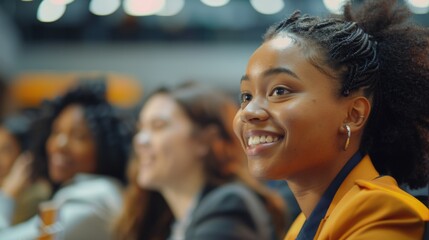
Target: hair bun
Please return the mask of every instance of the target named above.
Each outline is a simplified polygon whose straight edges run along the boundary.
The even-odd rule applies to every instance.
[[[355,22],[368,34],[372,35],[377,40],[379,40],[379,36],[383,33],[383,31],[391,28],[397,25],[400,25],[406,22],[411,15],[411,13],[407,7],[398,4],[397,0],[370,0],[363,3],[356,7],[355,8],[351,2],[345,5],[344,10],[343,16],[345,21]]]

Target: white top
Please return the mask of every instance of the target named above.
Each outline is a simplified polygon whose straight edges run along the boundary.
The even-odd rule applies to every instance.
[[[122,185],[115,179],[103,176],[86,174],[78,174],[74,179],[60,189],[53,197],[51,201],[57,206],[59,222],[63,229],[56,239],[73,240],[77,239],[81,240],[106,239],[111,239],[111,233],[109,229],[112,221],[120,211],[122,204]],[[25,222],[14,226],[10,226],[15,205],[14,201],[0,192],[0,239],[5,240],[25,240],[36,239],[39,234],[40,220],[37,215]]]

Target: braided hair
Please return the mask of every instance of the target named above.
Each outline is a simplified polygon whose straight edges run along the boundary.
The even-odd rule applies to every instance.
[[[350,3],[345,6],[343,15],[324,18],[312,17],[295,12],[288,18],[270,27],[264,35],[265,41],[286,35],[293,39],[295,44],[301,46],[307,59],[322,72],[336,80],[338,97],[347,97],[351,94],[360,91],[372,101],[372,110],[365,128],[360,147],[361,151],[370,155],[375,166],[380,173],[392,175],[401,184],[406,184],[413,188],[424,186],[429,181],[429,105],[429,45],[429,29],[417,26],[407,20],[411,14],[407,8],[398,4],[395,0],[364,1],[357,9]]]
[[[88,81],[80,84],[73,88],[63,95],[50,102],[46,102],[42,107],[40,119],[36,121],[34,128],[35,143],[33,147],[33,152],[35,156],[35,176],[41,176],[48,177],[47,164],[46,142],[51,132],[51,126],[54,121],[67,106],[74,105],[80,105],[84,110],[84,116],[93,135],[96,146],[96,174],[105,175],[112,177],[124,182],[127,162],[131,145],[132,133],[131,127],[127,125],[125,121],[119,117],[118,113],[106,99],[106,84],[101,81]]]

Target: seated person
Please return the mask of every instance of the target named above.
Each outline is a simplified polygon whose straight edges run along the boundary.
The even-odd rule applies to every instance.
[[[30,183],[30,178],[23,177],[22,173],[26,171],[30,172],[31,154],[28,150],[30,135],[31,133],[30,128],[33,118],[31,113],[24,112],[5,117],[0,126],[0,189],[4,192],[8,192],[10,196],[14,198],[16,202],[15,210],[10,223],[13,225],[27,220],[38,212],[38,205],[40,202],[48,199],[51,193],[51,191],[48,183],[40,179]],[[15,186],[26,187],[23,189],[16,189]],[[0,204],[1,211],[9,211],[5,209]]]
[[[109,228],[111,220],[119,211],[122,204],[121,197],[130,140],[131,132],[117,116],[113,108],[106,100],[106,87],[104,83],[97,82],[79,85],[62,96],[43,106],[40,120],[36,125],[38,131],[36,135],[34,150],[34,172],[46,176],[55,191],[49,202],[56,210],[56,222],[49,222],[36,216],[25,222],[14,226],[0,225],[0,239],[33,239],[46,235],[55,235],[62,239],[77,239],[81,240],[92,239],[111,239]],[[0,199],[2,205],[9,204],[13,210],[14,200],[4,191]],[[0,218],[10,220],[12,215],[7,212],[0,212]]]
[[[157,239],[216,240],[220,239],[227,240],[231,239],[256,240],[279,239],[283,234],[286,226],[281,198],[265,188],[248,174],[242,152],[232,132],[232,120],[237,107],[234,101],[224,93],[212,88],[194,83],[189,83],[172,90],[163,89],[149,96],[139,114],[138,131],[134,139],[135,160],[130,169],[130,186],[127,191],[124,210],[117,222],[116,233],[118,239],[140,239],[153,240]]]

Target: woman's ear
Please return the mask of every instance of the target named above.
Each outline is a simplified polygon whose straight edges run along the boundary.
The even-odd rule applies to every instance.
[[[368,118],[371,110],[371,106],[370,102],[366,97],[362,96],[358,96],[350,100],[349,108],[348,111],[347,118],[344,123],[347,123],[350,127],[352,132],[353,131],[363,129]]]

